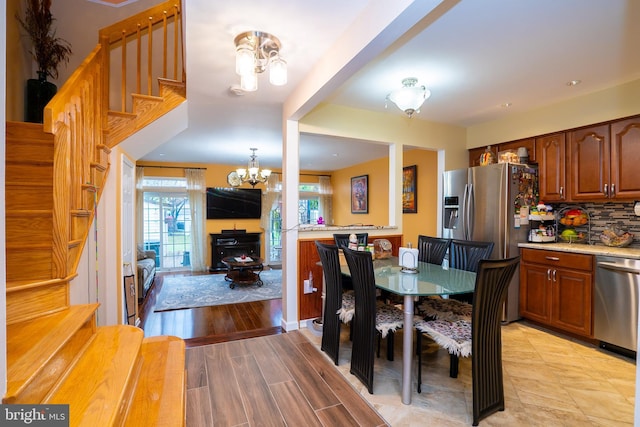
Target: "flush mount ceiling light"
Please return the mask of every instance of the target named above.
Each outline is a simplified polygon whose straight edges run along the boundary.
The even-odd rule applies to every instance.
[[[234,187],[239,186],[246,182],[250,184],[254,188],[258,183],[262,183],[266,182],[272,171],[269,169],[264,169],[260,170],[258,160],[255,152],[258,148],[249,148],[252,152],[247,168],[239,168],[229,173],[227,177],[228,184]]]
[[[257,31],[249,31],[240,34],[235,37],[234,41],[236,48],[236,73],[240,76],[241,80],[240,86],[242,90],[249,92],[257,90],[258,80],[257,75],[269,69],[269,79],[271,84],[278,86],[283,85],[287,83],[287,65],[280,55],[281,43],[276,37],[268,33]]]
[[[412,77],[403,79],[402,82],[403,87],[393,91],[387,95],[386,100],[392,102],[401,110],[411,118],[414,114],[418,112],[424,101],[430,97],[431,93],[424,85],[417,86],[418,80]]]

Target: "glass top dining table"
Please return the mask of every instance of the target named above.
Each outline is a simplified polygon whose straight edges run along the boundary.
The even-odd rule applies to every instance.
[[[402,393],[402,404],[411,404],[411,378],[413,350],[414,297],[421,296],[450,295],[473,292],[477,273],[468,271],[449,268],[445,265],[441,265],[419,262],[415,272],[404,272],[397,257],[392,257],[385,259],[377,259],[373,260],[376,287],[404,297],[403,302],[404,321],[403,330]],[[341,253],[341,271],[346,275],[350,275],[349,269]]]

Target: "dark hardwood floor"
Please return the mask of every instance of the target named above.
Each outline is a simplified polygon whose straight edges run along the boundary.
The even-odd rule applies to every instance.
[[[173,335],[184,339],[187,347],[191,347],[255,337],[278,334],[283,332],[281,327],[282,311],[282,300],[280,299],[207,307],[158,312],[154,311],[156,297],[162,287],[164,277],[171,275],[188,276],[195,274],[190,272],[159,272],[156,276],[154,283],[145,300],[139,307],[140,326],[144,331],[145,336]]]

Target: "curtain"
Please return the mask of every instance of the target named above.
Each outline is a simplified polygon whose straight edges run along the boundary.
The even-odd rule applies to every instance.
[[[206,265],[205,257],[206,251],[206,193],[205,170],[201,169],[185,169],[185,175],[187,182],[187,198],[188,196],[191,212],[191,246],[190,261],[192,271],[206,271]]]
[[[144,244],[144,193],[143,189],[144,171],[144,167],[136,166],[136,210],[135,208],[136,215],[135,221],[136,233],[136,244]]]
[[[267,180],[265,191],[263,193],[263,199],[261,217],[261,221],[260,219],[261,226],[265,233],[265,258],[268,264],[272,260],[270,255],[272,251],[271,244],[272,241],[271,236],[271,226],[270,222],[271,218],[271,211],[277,207],[280,200],[281,187],[280,184],[280,178],[279,174],[272,173]]]
[[[319,201],[319,210],[320,214],[323,218],[325,224],[333,224],[332,209],[332,196],[333,192],[331,184],[331,179],[327,176],[319,176],[319,194],[320,192]]]

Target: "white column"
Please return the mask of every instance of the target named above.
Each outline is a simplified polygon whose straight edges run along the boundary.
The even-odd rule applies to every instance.
[[[284,122],[283,160],[282,167],[283,174],[282,185],[283,214],[282,229],[283,290],[282,299],[282,327],[288,331],[298,329],[298,259],[297,252],[298,230],[299,146],[299,134],[298,121],[288,120]]]

